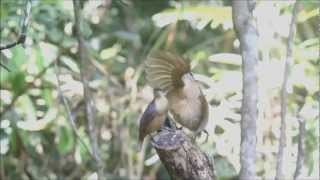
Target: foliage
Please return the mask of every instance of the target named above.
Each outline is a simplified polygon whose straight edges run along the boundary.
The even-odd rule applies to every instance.
[[[151,2],[147,1],[103,0],[99,1],[83,1],[83,24],[82,28],[89,51],[93,77],[89,84],[97,110],[96,122],[99,148],[105,167],[104,174],[110,179],[135,179],[141,175],[146,178],[167,178],[166,172],[159,161],[147,164],[155,153],[147,141],[146,152],[138,153],[137,148],[137,129],[140,115],[152,97],[152,90],[146,83],[143,70],[143,61],[150,51],[156,49],[169,49],[179,52],[190,59],[195,77],[203,84],[203,88],[210,105],[210,119],[207,128],[210,135],[207,143],[201,144],[204,137],[200,138],[198,143],[202,150],[215,157],[216,174],[223,179],[236,175],[239,171],[241,91],[241,58],[239,54],[239,43],[232,28],[231,9],[229,1],[178,1],[168,0]],[[74,20],[72,1],[54,0],[45,1],[33,1],[32,16],[28,29],[26,47],[19,46],[1,52],[1,61],[11,69],[10,73],[1,68],[0,76],[1,88],[1,117],[0,130],[1,176],[10,179],[26,179],[33,177],[40,179],[95,179],[97,170],[96,163],[91,157],[86,147],[91,148],[85,120],[82,86],[77,55],[77,41],[74,31]],[[316,178],[318,173],[319,145],[317,127],[319,105],[317,101],[319,90],[317,77],[320,66],[318,29],[319,8],[312,2],[303,4],[303,8],[298,15],[297,34],[294,43],[294,62],[291,66],[288,120],[288,138],[285,161],[288,167],[286,176],[292,177],[297,153],[298,113],[306,122],[306,157],[302,176]],[[259,76],[259,113],[257,137],[258,141],[257,175],[266,178],[275,176],[275,157],[279,135],[280,118],[279,93],[282,80],[287,36],[292,6],[289,2],[259,1],[256,10],[257,24],[259,29],[260,57],[258,70]],[[15,40],[19,34],[25,1],[2,0],[0,10],[1,44],[6,44]],[[58,84],[54,62],[58,60],[59,78],[62,82],[61,89],[71,108],[71,114],[75,117],[77,131],[83,143],[75,135],[57,88]]]

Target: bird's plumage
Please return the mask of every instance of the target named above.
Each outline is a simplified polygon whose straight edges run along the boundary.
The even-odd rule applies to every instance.
[[[148,125],[150,124],[156,115],[155,104],[154,99],[147,107],[142,116],[140,120],[139,135],[139,140],[141,143],[146,135]]]
[[[169,91],[173,89],[173,88],[182,87],[183,85],[182,77],[185,73],[190,72],[190,68],[189,64],[187,64],[183,58],[175,54],[168,52],[155,52],[148,56],[148,57],[145,63],[146,67],[146,69],[147,79],[150,85],[154,88],[160,89],[164,91]]]
[[[166,118],[168,107],[168,102],[166,98],[162,95],[160,96],[155,96],[155,97],[149,104],[145,110],[140,120],[139,135],[139,146],[141,146],[145,137],[149,134],[156,131],[160,129],[164,123]]]
[[[146,67],[146,77],[149,83],[153,88],[157,88],[163,91],[167,92],[167,98],[169,102],[169,110],[173,115],[175,120],[180,123],[180,124],[197,133],[203,130],[208,120],[208,104],[201,90],[199,85],[192,75],[190,71],[190,65],[180,56],[176,54],[168,52],[155,52],[150,55],[147,59],[145,63]]]

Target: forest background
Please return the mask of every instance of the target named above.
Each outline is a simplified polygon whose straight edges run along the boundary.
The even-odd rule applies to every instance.
[[[155,152],[148,141],[141,153],[137,149],[138,125],[140,116],[152,98],[152,89],[146,84],[143,63],[149,52],[159,49],[173,50],[190,59],[191,66],[196,78],[203,84],[203,90],[210,105],[210,113],[209,122],[206,128],[209,133],[209,141],[204,144],[198,143],[201,150],[214,157],[215,174],[220,178],[228,178],[238,175],[240,168],[240,131],[242,87],[241,59],[238,40],[233,28],[231,2],[227,0],[180,1],[168,0],[155,1],[129,0],[103,0],[81,1],[81,28],[86,50],[84,53],[87,63],[82,65],[78,57],[78,37],[75,31],[75,18],[72,0],[41,0],[33,1],[15,0],[1,0],[0,10],[1,46],[15,41],[23,31],[23,23],[28,13],[28,3],[32,5],[25,33],[26,37],[24,46],[18,45],[9,49],[1,50],[1,63],[11,71],[0,68],[1,96],[0,150],[1,160],[0,169],[1,179],[77,179],[81,178],[90,179],[98,177],[97,169],[103,167],[103,175],[110,179],[167,179],[168,175],[160,161],[152,161]],[[319,175],[319,105],[317,101],[319,97],[319,2],[306,0],[301,2],[296,21],[297,32],[293,42],[293,60],[291,64],[288,84],[287,137],[284,160],[286,177],[292,177],[295,170],[298,147],[299,131],[299,121],[305,122],[305,152],[301,176],[315,180]],[[280,93],[283,77],[287,46],[286,41],[288,36],[293,7],[293,1],[272,1],[262,0],[257,2],[255,14],[259,36],[259,61],[257,66],[259,94],[257,128],[257,149],[256,172],[258,177],[271,178],[275,176],[276,162],[280,133],[280,114],[281,110]],[[89,121],[85,112],[86,100],[84,96],[83,75],[87,80],[88,89],[94,109],[94,121]],[[205,138],[201,136],[199,143]]]

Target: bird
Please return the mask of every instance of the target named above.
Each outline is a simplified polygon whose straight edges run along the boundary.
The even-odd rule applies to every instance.
[[[169,105],[169,111],[173,116],[174,119],[180,124],[193,132],[195,136],[199,135],[203,131],[208,135],[207,131],[205,131],[205,127],[208,121],[209,111],[207,101],[198,83],[195,79],[191,71],[190,64],[182,57],[175,53],[167,51],[154,51],[145,59],[145,66],[146,78],[151,87],[158,89],[165,92]]]
[[[168,111],[168,101],[165,95],[162,91],[158,89],[154,89],[154,96],[153,100],[149,103],[142,116],[140,120],[139,129],[139,148],[140,150],[143,143],[145,137],[150,134],[159,130],[163,127],[164,127],[164,123],[167,117]]]

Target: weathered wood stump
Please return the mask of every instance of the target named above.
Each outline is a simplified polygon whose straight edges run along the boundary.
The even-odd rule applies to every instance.
[[[152,144],[165,167],[173,180],[214,180],[214,171],[212,162],[208,156],[203,152],[191,141],[189,137],[180,130],[163,130],[153,137]]]

